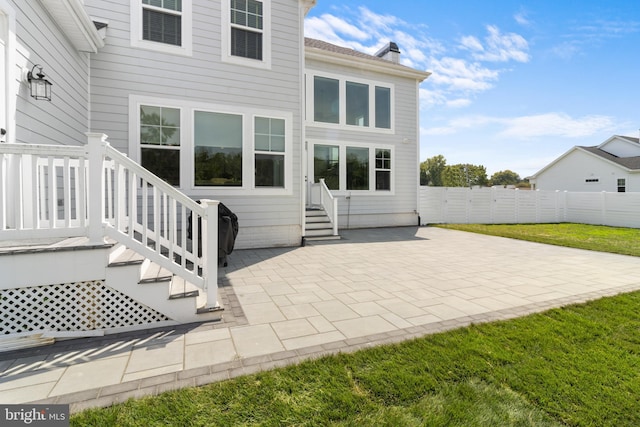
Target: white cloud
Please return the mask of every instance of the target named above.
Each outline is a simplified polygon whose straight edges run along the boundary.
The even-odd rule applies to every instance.
[[[476,92],[484,91],[489,89],[493,86],[491,82],[497,80],[500,72],[486,68],[477,63],[469,63],[462,59],[447,57],[439,59],[433,58],[431,61],[433,75],[430,78],[431,83],[435,85],[446,85],[449,91]]]
[[[490,69],[484,64],[489,62],[528,61],[528,44],[524,38],[514,33],[502,34],[496,26],[486,26],[488,34],[482,40],[472,35],[468,35],[461,38],[458,46],[445,47],[444,43],[429,37],[427,27],[422,24],[410,24],[395,16],[386,14],[378,14],[363,6],[356,8],[342,7],[334,14],[326,13],[318,17],[310,16],[305,21],[305,35],[373,55],[383,46],[390,41],[396,42],[401,50],[401,64],[414,68],[431,71],[433,75],[422,85],[430,88],[428,92],[421,92],[421,103],[428,106],[438,105],[453,108],[462,108],[473,103],[470,95],[491,89],[498,80],[503,70]],[[456,49],[461,47],[466,55],[454,56]]]
[[[542,114],[507,118],[478,115],[460,117],[450,120],[445,125],[425,129],[425,133],[433,135],[451,134],[471,129],[480,129],[490,126],[496,126],[498,130],[496,135],[503,138],[525,140],[540,137],[579,138],[589,137],[602,132],[613,132],[616,127],[613,117],[592,115],[574,118],[564,113],[551,112]]]
[[[519,25],[524,26],[530,26],[531,24],[530,20],[527,17],[527,16],[526,12],[520,12],[514,15],[514,19]]]
[[[484,38],[485,46],[481,45],[478,39],[468,36],[461,39],[462,47],[472,51],[472,55],[476,60],[495,62],[506,62],[512,60],[519,62],[528,62],[530,58],[528,52],[529,48],[528,43],[523,37],[515,33],[502,34],[497,26],[489,25],[487,27],[488,35]]]
[[[460,42],[463,47],[469,50],[474,51],[480,52],[484,51],[484,49],[482,45],[478,39],[476,37],[472,36],[463,36]]]
[[[573,118],[566,114],[562,113],[548,113],[544,114],[519,117],[503,121],[504,129],[498,134],[504,137],[512,137],[522,139],[545,136],[552,136],[574,138],[587,137],[603,131],[610,131],[615,128],[613,118],[606,116],[591,115],[578,118]]]

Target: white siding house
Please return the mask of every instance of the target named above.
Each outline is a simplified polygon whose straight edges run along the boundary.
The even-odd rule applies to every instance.
[[[417,224],[419,137],[418,86],[429,74],[399,64],[399,48],[392,42],[374,56],[314,40],[304,40],[303,21],[315,0],[251,0],[236,2],[225,0],[201,0],[156,3],[139,0],[0,0],[2,43],[5,59],[2,76],[5,104],[0,112],[3,141],[36,144],[79,145],[86,143],[85,132],[106,133],[110,144],[191,198],[219,200],[237,214],[241,227],[235,247],[297,246],[305,235],[305,207],[315,206],[311,187],[323,177],[337,203],[339,227],[391,226]],[[53,102],[33,102],[23,75],[38,63],[53,85]]]
[[[533,188],[543,190],[555,190],[584,192],[597,191],[617,192],[640,191],[640,143],[638,138],[616,135],[608,139],[598,146],[576,146],[571,149],[529,178]]]
[[[207,320],[220,320],[229,296],[218,285],[218,268],[225,265],[229,234],[220,233],[219,201],[238,216],[240,229],[234,248],[295,246],[328,232],[335,239],[340,228],[418,224],[418,84],[430,74],[399,65],[397,45],[389,43],[375,56],[304,38],[303,19],[316,0],[0,0],[0,254],[0,299],[3,308],[17,314],[0,325],[0,351],[51,343],[54,339],[106,334]],[[31,89],[45,80],[52,84],[51,97],[32,96]]]

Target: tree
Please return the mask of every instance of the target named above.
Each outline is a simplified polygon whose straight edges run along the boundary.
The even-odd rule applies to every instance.
[[[446,159],[441,155],[437,155],[420,163],[420,185],[437,186],[443,186],[442,174],[446,166]]]
[[[483,186],[487,185],[488,181],[485,167],[481,165],[461,164],[446,166],[442,174],[442,181],[444,186],[451,187],[460,187]]]
[[[491,185],[493,186],[497,185],[502,186],[511,185],[515,185],[521,182],[520,176],[516,173],[510,170],[501,171],[494,173],[491,177]]]

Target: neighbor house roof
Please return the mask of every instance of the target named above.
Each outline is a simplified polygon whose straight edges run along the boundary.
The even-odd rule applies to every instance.
[[[377,56],[368,54],[352,49],[336,45],[320,40],[305,37],[305,54],[308,59],[315,59],[321,61],[331,62],[343,65],[356,66],[361,66],[365,63],[367,68],[376,71],[399,75],[407,77],[415,78],[421,81],[430,76],[430,72],[418,70]]]
[[[626,157],[619,157],[609,153],[601,149],[596,146],[578,146],[582,149],[598,156],[604,159],[612,162],[631,170],[640,170],[640,156]],[[638,138],[624,137],[632,140],[635,139],[638,143]]]

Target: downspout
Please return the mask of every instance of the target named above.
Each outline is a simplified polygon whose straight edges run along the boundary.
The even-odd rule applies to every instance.
[[[315,3],[308,5],[303,2],[299,3],[299,39],[300,43],[299,50],[299,101],[299,115],[300,139],[298,142],[300,145],[300,162],[301,167],[300,186],[300,201],[301,246],[304,246],[306,223],[306,217],[305,212],[307,196],[307,159],[306,122],[305,118],[306,108],[305,60],[304,20],[308,11]]]

